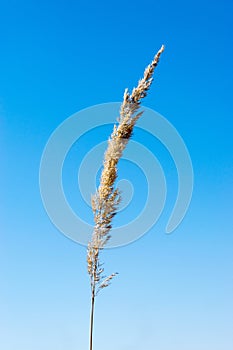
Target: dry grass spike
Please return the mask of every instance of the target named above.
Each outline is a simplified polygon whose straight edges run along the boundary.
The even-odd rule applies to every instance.
[[[155,56],[153,60],[145,70],[143,78],[139,80],[137,87],[134,88],[131,95],[126,88],[124,94],[117,126],[116,124],[108,142],[108,146],[104,156],[103,168],[100,180],[100,184],[95,194],[92,198],[92,207],[95,224],[91,240],[88,245],[87,254],[87,267],[90,278],[92,299],[91,310],[90,339],[90,350],[92,350],[93,318],[94,312],[94,306],[95,298],[99,291],[109,285],[116,273],[111,274],[109,277],[104,276],[104,269],[100,261],[100,253],[111,237],[110,232],[112,225],[112,220],[116,213],[120,200],[120,196],[119,189],[115,188],[115,184],[117,177],[117,165],[132,135],[134,127],[137,121],[144,112],[138,112],[142,100],[146,95],[152,83],[154,70],[158,64],[161,55],[164,50],[164,46],[162,46]]]

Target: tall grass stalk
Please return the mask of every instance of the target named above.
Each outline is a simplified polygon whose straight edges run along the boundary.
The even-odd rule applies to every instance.
[[[134,126],[143,113],[139,111],[141,101],[147,94],[153,80],[153,74],[161,55],[164,50],[164,46],[162,46],[155,56],[153,60],[145,70],[143,78],[139,80],[137,87],[133,89],[131,95],[126,88],[117,125],[114,125],[113,131],[108,142],[108,146],[104,156],[103,164],[103,168],[100,179],[100,184],[96,192],[92,197],[92,207],[95,224],[91,240],[88,244],[87,255],[87,263],[88,273],[90,277],[91,295],[90,330],[90,345],[89,349],[93,350],[93,331],[94,313],[95,299],[100,290],[106,288],[117,273],[113,273],[105,277],[103,265],[100,261],[100,254],[111,237],[110,231],[112,227],[112,220],[115,215],[121,199],[119,189],[114,187],[117,177],[117,165],[132,135]]]

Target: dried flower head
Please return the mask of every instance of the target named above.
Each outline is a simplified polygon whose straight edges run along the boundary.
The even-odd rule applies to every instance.
[[[120,195],[119,190],[115,188],[115,184],[117,177],[117,166],[119,161],[128,142],[132,135],[134,127],[137,121],[141,116],[143,112],[138,112],[140,107],[141,99],[145,97],[152,83],[154,70],[158,63],[161,53],[165,50],[163,45],[149,65],[145,70],[143,78],[139,80],[137,87],[135,87],[130,95],[127,88],[124,93],[123,102],[121,106],[118,124],[114,126],[113,131],[108,142],[108,146],[104,156],[103,168],[100,180],[100,184],[95,194],[92,198],[92,208],[94,215],[95,224],[92,238],[88,245],[87,256],[88,273],[90,277],[91,283],[92,296],[94,296],[102,289],[108,286],[111,280],[116,274],[114,273],[107,277],[103,275],[104,270],[99,260],[100,251],[105,247],[110,238],[110,231],[112,227],[112,220],[116,213],[120,200]]]

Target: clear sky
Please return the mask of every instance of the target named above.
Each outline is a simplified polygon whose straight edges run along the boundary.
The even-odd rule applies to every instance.
[[[149,135],[135,133],[134,139],[150,147],[162,165],[167,179],[168,193],[164,211],[156,225],[138,241],[121,248],[107,250],[103,255],[107,272],[120,272],[112,285],[98,296],[95,317],[94,350],[139,350],[148,348],[158,350],[230,350],[233,346],[233,304],[232,300],[233,284],[232,274],[233,222],[232,216],[233,180],[233,118],[232,19],[233,5],[230,0],[216,1],[153,0],[137,1],[57,1],[25,1],[2,0],[0,11],[1,52],[0,57],[0,97],[2,168],[0,178],[1,182],[2,214],[0,269],[0,348],[4,350],[88,350],[90,292],[86,266],[86,248],[68,239],[54,227],[43,208],[39,187],[39,166],[42,153],[49,136],[66,118],[80,110],[101,103],[121,101],[124,89],[135,86],[145,67],[162,44],[167,46],[155,75],[155,81],[144,104],[160,113],[172,123],[184,139],[192,160],[195,178],[193,196],[188,212],[180,226],[170,235],[165,235],[165,227],[173,205],[177,186],[176,172],[164,150],[154,145]],[[79,199],[76,173],[81,157],[73,146],[64,167],[64,188],[74,208],[91,223],[91,210],[75,204],[75,195]],[[83,142],[81,149],[87,152],[94,138],[90,133]],[[132,167],[130,171],[132,182],[140,181],[142,174]],[[122,161],[120,172],[124,178],[129,168]],[[136,202],[144,201],[142,186],[141,194],[135,190]],[[105,141],[107,129],[97,136]],[[130,219],[138,208],[134,206],[129,212]]]

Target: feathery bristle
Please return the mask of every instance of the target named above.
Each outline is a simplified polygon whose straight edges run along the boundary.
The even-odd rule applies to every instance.
[[[103,168],[100,180],[100,184],[95,195],[92,198],[92,208],[94,215],[95,226],[91,240],[88,245],[87,254],[88,273],[90,276],[92,292],[96,295],[100,289],[107,287],[112,279],[116,274],[114,273],[106,278],[103,277],[104,269],[100,267],[99,258],[100,251],[105,247],[110,238],[110,231],[112,227],[112,220],[117,210],[120,200],[119,190],[114,188],[117,177],[117,165],[132,135],[134,126],[143,113],[138,111],[140,107],[141,99],[145,97],[152,83],[154,71],[159,61],[160,56],[164,50],[164,46],[162,46],[155,56],[153,60],[144,71],[144,76],[138,83],[137,87],[129,94],[128,89],[125,90],[120,111],[120,116],[118,120],[118,125],[114,125],[113,131],[108,142],[108,146],[104,156]]]

